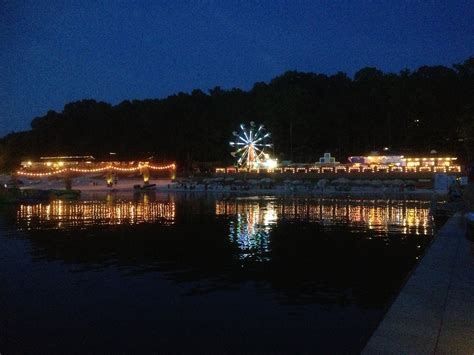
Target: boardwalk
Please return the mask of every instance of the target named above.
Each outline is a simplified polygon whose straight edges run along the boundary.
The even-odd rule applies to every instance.
[[[458,214],[449,220],[439,232],[423,258],[412,274],[408,281],[374,333],[365,348],[362,354],[474,354],[474,243],[465,238],[465,228],[462,215]]]

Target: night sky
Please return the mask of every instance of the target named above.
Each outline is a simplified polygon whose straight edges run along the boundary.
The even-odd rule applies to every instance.
[[[422,65],[449,65],[463,61],[474,54],[474,1],[285,1],[182,1],[38,1],[0,0],[0,83],[0,137],[9,132],[28,129],[32,117],[44,115],[49,109],[60,111],[67,102],[88,98],[105,101],[115,104],[127,99],[162,98],[180,91],[188,92],[196,88],[206,91],[213,87],[250,89],[256,81],[266,81],[288,70],[308,71],[329,74],[342,70],[352,76],[359,69],[366,66],[375,66],[384,71],[397,72],[405,68],[415,69]]]

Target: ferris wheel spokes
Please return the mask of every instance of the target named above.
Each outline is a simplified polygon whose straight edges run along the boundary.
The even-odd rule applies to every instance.
[[[276,160],[269,159],[269,155],[264,152],[264,149],[272,147],[272,144],[266,141],[271,135],[267,131],[266,134],[264,125],[259,125],[257,129],[255,123],[252,121],[248,130],[244,124],[240,125],[241,130],[240,134],[235,131],[232,133],[236,137],[235,141],[229,142],[230,145],[236,149],[231,155],[237,158],[237,165],[249,168],[257,168],[261,166],[268,166],[269,161],[276,165]]]

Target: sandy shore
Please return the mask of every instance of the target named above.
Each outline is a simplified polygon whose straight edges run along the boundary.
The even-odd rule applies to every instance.
[[[156,184],[156,192],[166,192],[208,194],[241,195],[245,196],[252,195],[289,195],[312,196],[329,196],[359,198],[373,198],[416,199],[434,199],[438,200],[446,198],[446,193],[442,192],[437,192],[431,189],[419,189],[409,190],[392,187],[382,186],[370,186],[364,187],[358,186],[354,186],[348,191],[340,191],[334,186],[328,185],[323,188],[313,185],[303,185],[276,184],[270,188],[262,188],[259,186],[248,185],[244,186],[238,186],[218,184],[211,184],[207,185],[199,184],[186,185],[174,183],[168,179],[150,180],[150,184]],[[134,186],[139,185],[143,186],[143,180],[139,178],[122,178],[113,187],[108,187],[104,179],[81,177],[72,179],[72,189],[79,190],[85,195],[100,193],[116,192],[121,193],[130,193],[134,192]],[[65,189],[65,184],[63,180],[57,179],[45,179],[40,180],[36,179],[22,179],[21,189],[36,189],[40,190],[57,189]]]
[[[72,179],[72,189],[84,192],[108,192],[113,191],[126,192],[133,191],[135,185],[143,185],[143,179],[137,178],[132,178],[120,179],[116,184],[111,187],[106,186],[105,179],[85,178],[81,177]],[[36,189],[40,190],[57,189],[65,189],[65,181],[58,179],[20,179],[24,183],[19,187],[22,189]],[[157,188],[167,187],[171,182],[171,180],[151,180],[149,184],[156,184]]]

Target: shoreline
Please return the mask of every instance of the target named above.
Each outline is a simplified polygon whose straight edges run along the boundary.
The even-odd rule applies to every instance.
[[[91,178],[77,178],[72,181],[72,190],[80,191],[80,196],[88,196],[96,194],[108,194],[112,193],[123,194],[139,194],[152,192],[165,193],[208,195],[249,196],[284,196],[352,198],[375,198],[400,200],[405,199],[417,199],[441,201],[446,200],[448,196],[447,191],[439,191],[429,188],[413,188],[409,189],[397,186],[383,185],[352,186],[332,184],[320,185],[301,182],[297,184],[291,183],[256,184],[248,183],[243,185],[218,183],[201,184],[194,181],[184,184],[176,183],[169,179],[153,179],[149,183],[156,186],[145,190],[133,188],[137,185],[143,186],[143,180],[139,178],[132,178],[122,179],[115,185],[108,187],[103,180]],[[24,191],[26,196],[28,190],[37,192],[38,196],[47,191],[67,191],[64,181],[57,179],[30,180],[24,179],[23,185],[20,186],[20,191]]]
[[[405,200],[420,200],[443,201],[447,200],[447,194],[437,192],[433,190],[425,190],[405,191],[389,192],[380,190],[364,191],[342,191],[326,190],[324,191],[276,189],[257,189],[241,190],[219,189],[210,190],[196,189],[175,189],[161,188],[142,190],[137,190],[125,188],[110,188],[105,187],[93,189],[73,189],[80,192],[78,199],[87,198],[96,195],[104,196],[113,194],[125,196],[130,196],[144,194],[165,194],[188,195],[203,196],[210,195],[215,196],[244,197],[289,196],[293,197],[314,198],[363,199]],[[49,190],[36,190],[42,192]],[[66,189],[60,191],[66,192]]]

